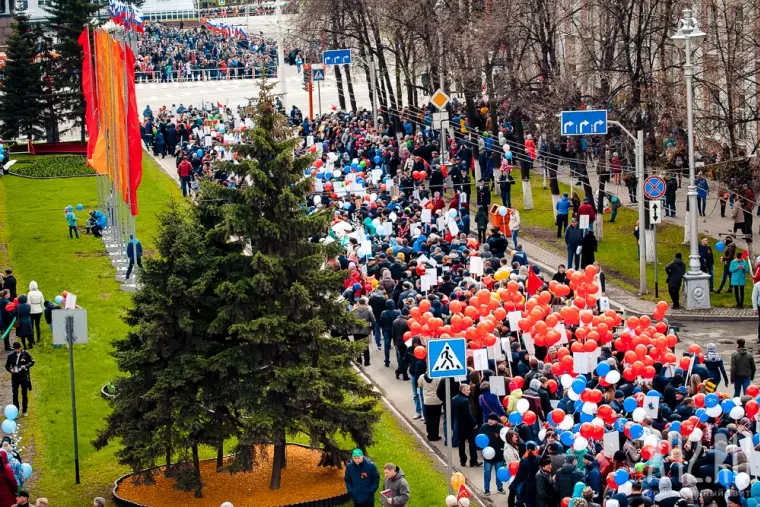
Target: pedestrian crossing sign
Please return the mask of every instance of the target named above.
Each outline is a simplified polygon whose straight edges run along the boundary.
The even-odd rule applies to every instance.
[[[446,339],[435,339],[428,341],[428,376],[431,378],[444,378],[465,376],[467,374],[466,361],[466,342],[464,338],[448,338]]]
[[[325,79],[325,72],[323,67],[320,67],[312,66],[312,77],[313,81],[324,81]]]

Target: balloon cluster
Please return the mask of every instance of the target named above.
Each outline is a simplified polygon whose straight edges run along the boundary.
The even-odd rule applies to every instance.
[[[5,419],[0,426],[3,432],[9,435],[16,433],[18,427],[16,421],[19,414],[18,408],[14,405],[11,404],[4,407],[4,411]],[[32,474],[32,466],[28,463],[22,463],[21,467],[24,479],[28,479]]]

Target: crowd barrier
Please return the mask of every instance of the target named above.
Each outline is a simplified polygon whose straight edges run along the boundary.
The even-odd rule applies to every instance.
[[[219,81],[241,79],[277,78],[277,66],[266,68],[236,68],[220,69],[222,68],[208,69],[176,70],[169,72],[164,70],[142,71],[137,70],[135,73],[135,83],[142,83],[196,82],[211,81]]]

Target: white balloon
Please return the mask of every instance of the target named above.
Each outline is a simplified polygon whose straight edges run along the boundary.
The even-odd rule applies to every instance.
[[[736,406],[742,406],[743,404],[740,397],[735,397],[731,399]]]
[[[605,423],[604,422],[601,418],[597,417],[595,417],[591,422],[592,425],[596,426],[600,426],[604,427]]]
[[[334,162],[338,160],[338,154],[334,152],[329,152],[328,155],[329,160],[333,161]]]
[[[615,384],[619,382],[621,378],[620,372],[616,370],[611,370],[605,377],[606,382],[610,383],[611,384]]]
[[[545,439],[547,430],[545,429],[541,429],[539,432],[538,436],[540,441],[544,441]]]
[[[587,439],[581,436],[579,436],[574,440],[573,447],[575,450],[580,451],[587,448],[588,444],[588,443]]]
[[[645,436],[643,442],[643,446],[650,446],[655,447],[658,443],[660,439],[655,435],[649,434],[645,434]]]
[[[705,413],[710,417],[715,417],[719,416],[722,412],[722,409],[719,403],[717,406],[705,408]]]
[[[595,403],[589,402],[584,402],[582,408],[582,412],[591,415],[595,414],[597,409],[597,405]]]
[[[376,193],[371,193],[370,196],[370,200],[374,202],[375,201],[377,200],[378,196]]]
[[[572,376],[568,374],[564,374],[560,377],[560,381],[564,389],[569,389],[572,384],[573,380],[574,380]]]
[[[736,406],[731,409],[729,416],[733,419],[737,420],[742,418],[744,416],[745,412],[744,408],[741,406]]]
[[[338,178],[342,175],[342,172],[338,169],[337,169],[333,171],[333,177]]]
[[[565,415],[564,419],[559,423],[558,427],[563,430],[570,430],[574,425],[574,421],[573,416],[569,415]]]
[[[619,486],[618,487],[618,493],[624,494],[624,495],[628,496],[632,494],[632,481],[628,481],[623,484]]]
[[[447,507],[456,507],[457,503],[457,499],[456,496],[452,495],[448,495],[445,500]]]
[[[317,195],[315,197],[314,195],[313,201],[314,205],[316,205],[321,203],[321,196]]]
[[[736,475],[734,482],[736,486],[739,490],[745,490],[750,484],[750,477],[746,472],[741,472]]]
[[[233,507],[233,504],[230,502],[225,502],[221,504],[221,507]]]
[[[353,181],[355,179],[356,175],[355,173],[348,173],[350,174],[346,174],[344,180],[347,182]]]
[[[703,435],[703,431],[699,428],[695,428],[690,435],[689,434],[688,440],[692,442],[697,442],[701,440]]]
[[[381,223],[379,219],[380,218],[376,218],[372,220],[372,222],[373,226],[377,229],[379,228]]]
[[[580,399],[580,394],[576,393],[572,389],[568,389],[566,392],[568,396],[569,399],[573,401],[578,401],[576,400]]]
[[[632,413],[632,418],[634,422],[639,423],[646,417],[646,412],[644,408],[642,407],[637,407]]]
[[[470,499],[465,497],[464,497],[460,499],[459,502],[460,507],[469,507],[470,505]]]
[[[530,409],[530,404],[528,400],[524,398],[520,398],[522,399],[518,400],[516,406],[517,410],[520,414],[524,414],[526,412]]]
[[[484,459],[489,460],[493,459],[495,455],[495,451],[492,447],[488,446],[482,450],[482,455]]]
[[[352,161],[352,164],[358,164],[359,162],[358,158],[354,158]]]
[[[504,144],[502,148],[505,153],[509,151],[510,151],[510,146],[508,144]]]

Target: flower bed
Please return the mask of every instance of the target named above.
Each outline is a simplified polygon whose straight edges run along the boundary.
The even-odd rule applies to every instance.
[[[283,470],[280,490],[269,491],[271,469],[269,460],[273,454],[273,446],[269,448],[267,454],[269,459],[263,460],[252,472],[232,474],[216,471],[216,459],[201,461],[201,472],[203,485],[203,498],[195,498],[193,491],[185,492],[174,489],[174,481],[161,473],[156,475],[156,483],[149,485],[138,485],[131,482],[132,474],[120,478],[116,482],[113,494],[116,504],[122,507],[175,507],[179,505],[203,507],[229,502],[238,507],[329,507],[341,505],[349,501],[343,477],[343,470],[318,466],[321,451],[296,444],[288,444],[286,452],[287,468]]]
[[[39,179],[94,176],[96,172],[88,166],[84,157],[75,155],[64,155],[62,156],[38,156],[33,158],[27,159],[13,165],[10,169],[10,174],[23,177]]]

